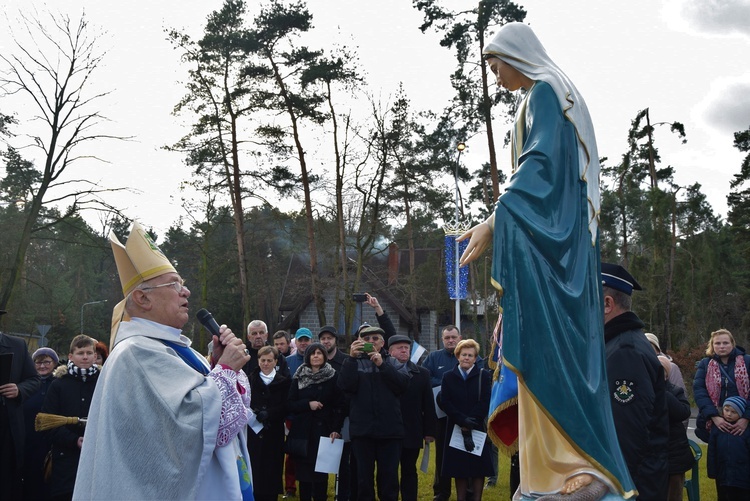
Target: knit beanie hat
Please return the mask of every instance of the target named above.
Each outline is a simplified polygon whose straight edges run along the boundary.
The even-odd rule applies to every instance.
[[[53,361],[55,365],[59,364],[59,358],[56,352],[50,348],[46,347],[43,347],[38,349],[34,352],[32,356],[32,360],[36,360],[37,357],[44,356],[49,356]]]
[[[722,405],[732,407],[741,417],[744,413],[746,408],[747,403],[745,399],[739,396],[733,396],[726,399]]]

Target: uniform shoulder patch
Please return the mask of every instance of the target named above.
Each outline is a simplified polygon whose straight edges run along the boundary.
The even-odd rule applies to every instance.
[[[618,403],[625,404],[629,403],[633,401],[636,395],[636,387],[635,382],[623,379],[615,381],[615,388],[613,393],[613,397]]]

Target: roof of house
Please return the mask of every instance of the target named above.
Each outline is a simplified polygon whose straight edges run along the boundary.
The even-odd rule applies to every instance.
[[[404,321],[409,322],[411,315],[405,303],[409,295],[399,284],[404,278],[409,276],[409,255],[408,250],[398,248],[394,243],[387,250],[369,257],[363,269],[362,281],[360,288],[378,297],[381,303],[390,305]],[[312,294],[312,285],[310,273],[309,258],[307,254],[294,254],[291,258],[278,311],[285,312],[285,317],[280,326],[292,323],[313,299]],[[442,270],[443,266],[443,250],[437,248],[415,249],[415,268],[425,265],[436,266]],[[319,278],[323,291],[335,285],[340,275],[329,263],[319,264]],[[431,309],[431,303],[425,295],[420,295],[417,309],[422,311]],[[356,267],[355,254],[352,252],[349,256],[349,269],[353,271]],[[397,262],[393,262],[396,256]]]

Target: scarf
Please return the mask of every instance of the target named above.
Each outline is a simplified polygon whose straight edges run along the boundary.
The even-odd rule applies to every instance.
[[[99,371],[98,366],[94,365],[87,369],[83,369],[75,365],[72,361],[68,361],[67,366],[67,370],[68,374],[77,378],[79,377],[85,382],[89,376],[90,377],[98,373]]]
[[[716,358],[712,358],[709,362],[707,367],[705,383],[710,398],[716,407],[719,408],[721,388],[721,369],[719,363]],[[735,383],[740,396],[747,399],[750,392],[750,381],[744,359],[744,354],[736,354],[734,372]]]
[[[294,374],[293,379],[298,379],[298,387],[300,390],[312,385],[322,383],[334,377],[336,374],[335,370],[326,362],[318,371],[314,373],[309,365],[305,364],[301,365]]]
[[[406,362],[402,363],[398,361],[395,357],[391,356],[386,358],[386,362],[393,366],[397,371],[407,375],[411,379],[412,375],[409,370],[408,363]]]
[[[275,368],[268,374],[270,375],[265,375],[263,372],[259,370],[259,375],[262,381],[266,386],[270,385],[274,378],[276,374],[276,370]]]

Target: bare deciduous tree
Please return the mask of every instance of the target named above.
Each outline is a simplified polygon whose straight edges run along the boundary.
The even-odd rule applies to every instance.
[[[17,141],[28,140],[18,146],[17,151],[29,150],[33,156],[40,151],[40,176],[29,192],[31,198],[25,201],[25,220],[13,262],[8,272],[3,275],[0,293],[0,309],[6,306],[20,275],[32,234],[42,228],[50,226],[87,208],[117,211],[98,196],[101,192],[114,190],[102,188],[88,180],[71,178],[63,175],[74,162],[86,158],[97,158],[82,152],[81,146],[106,139],[125,139],[120,137],[98,133],[99,126],[106,120],[94,107],[108,92],[91,91],[91,77],[101,63],[106,52],[97,49],[101,34],[94,31],[83,14],[77,22],[71,20],[69,16],[52,14],[28,16],[21,14],[18,30],[13,32],[15,47],[13,53],[0,54],[0,99],[13,98],[23,100],[28,115],[17,119],[30,131],[13,137]],[[44,205],[68,204],[61,217],[40,218]]]

